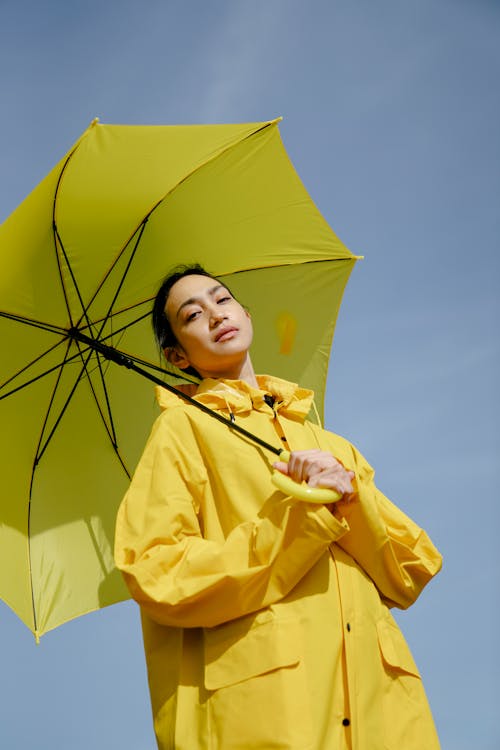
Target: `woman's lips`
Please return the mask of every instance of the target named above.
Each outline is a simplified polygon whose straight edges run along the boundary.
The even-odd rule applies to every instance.
[[[215,338],[215,341],[218,342],[227,340],[233,337],[233,335],[239,330],[235,327],[226,327],[218,332]]]

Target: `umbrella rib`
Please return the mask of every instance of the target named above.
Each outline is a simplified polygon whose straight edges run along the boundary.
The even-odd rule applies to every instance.
[[[232,142],[214,153],[192,169],[189,173],[185,175],[160,198],[152,205],[141,220],[137,225],[104,274],[85,312],[87,312],[106,280],[114,269],[133,238],[139,230],[140,235],[132,253],[132,259],[137,249],[138,243],[148,221],[151,216],[154,212],[166,199],[170,195],[181,185],[195,173],[239,144],[265,129],[276,126],[281,118],[264,123],[258,128],[245,136],[236,142]],[[131,260],[130,260],[115,297],[115,301],[130,266]],[[59,182],[56,189],[57,193],[59,186]],[[66,167],[67,163],[64,165],[63,172]],[[74,152],[68,157],[68,161]]]
[[[33,576],[31,546],[31,514],[32,494],[35,470],[36,468],[36,461],[34,461],[32,466],[29,491],[28,499],[27,518],[27,535],[28,543],[27,547],[28,553],[28,561],[32,607],[34,631],[37,642],[39,642],[38,630],[37,613],[34,593]]]
[[[62,375],[63,364],[67,360],[65,355],[65,360],[61,363],[59,374],[53,389],[42,427],[32,466],[28,499],[28,507],[27,511],[28,515],[27,522],[28,542],[28,560],[31,589],[32,604],[34,631],[38,640],[37,614],[34,596],[33,575],[31,560],[31,519],[32,497],[33,488],[35,473],[37,467],[43,451],[39,453],[40,446],[42,442],[45,429],[56,394],[57,389]],[[71,341],[68,343],[66,354],[67,355]]]
[[[46,350],[41,354],[15,373],[0,385],[0,390],[2,389],[29,369],[43,359],[43,358],[56,349],[64,342],[61,340]],[[4,397],[0,396],[0,400]]]
[[[217,274],[217,278],[222,278],[239,274],[257,271],[265,271],[271,269],[287,268],[319,263],[344,262],[350,262],[364,259],[364,256],[357,256],[352,254],[345,257],[328,257],[310,260],[302,260],[298,262],[290,263],[274,263],[267,265],[256,266],[245,268],[241,268],[237,270],[219,273]]]
[[[117,440],[108,392],[105,379],[100,356],[96,351],[96,355],[101,383],[104,393],[110,424],[110,429],[108,426],[104,418],[104,416],[89,373],[89,383],[96,402],[97,406],[102,418],[113,446],[117,449]]]
[[[110,423],[110,427],[108,426],[89,372],[88,376],[89,383],[96,405],[111,443],[120,462],[128,478],[131,476],[122,458],[118,447],[118,443],[112,413],[110,401],[99,352],[96,352],[96,356],[103,390],[105,395],[106,405]]]
[[[61,238],[57,227],[56,216],[57,201],[62,179],[71,158],[77,150],[79,144],[78,142],[69,154],[62,167],[58,178],[54,193],[52,212],[52,227],[54,242],[54,247],[60,282],[70,325],[73,326],[73,321],[69,304],[69,301],[62,271],[61,260],[58,251],[58,241],[67,263],[67,258]],[[71,274],[73,279],[73,275],[69,268]]]
[[[83,365],[63,406],[42,448],[37,454],[35,461],[38,464],[46,450],[69,405],[78,385],[82,379],[84,372],[89,375],[87,367],[92,355],[92,349],[85,361],[81,353],[79,355],[83,361]],[[49,414],[53,399],[51,400],[47,414],[47,420]],[[43,432],[46,422],[44,422],[41,438],[43,437]],[[65,363],[61,363],[61,372]],[[60,377],[57,378],[56,387],[59,382]],[[39,448],[42,441],[40,439]]]
[[[38,443],[35,453],[34,468],[36,467],[41,456],[39,452],[44,436],[45,429],[48,422],[51,411],[61,379],[64,366],[67,361],[67,355],[69,351],[70,342],[68,344],[65,357],[59,366],[59,372],[56,379],[49,402],[48,406],[42,426]]]
[[[4,311],[0,311],[0,316],[13,321],[18,322],[50,332],[60,334],[67,334],[67,330],[65,328],[49,323],[29,318]]]
[[[60,382],[64,361],[60,366],[60,371],[53,390],[45,417],[32,466],[29,491],[27,527],[28,537],[28,561],[31,586],[30,587],[31,591],[33,620],[35,636],[38,638],[37,611],[34,597],[33,574],[31,558],[31,520],[32,496],[35,473],[37,467],[56,429],[59,424],[66,409],[81,378],[82,373],[86,368],[86,364],[79,375],[63,408],[42,449],[40,450],[44,432],[56,394],[57,388]]]
[[[83,365],[63,406],[41,450],[38,453],[38,449],[41,444],[41,439],[43,436],[43,430],[45,427],[46,421],[44,422],[44,426],[37,450],[36,463],[38,464],[43,455],[47,449],[49,444],[63,417],[66,410],[67,409],[80,381],[83,377],[83,373],[87,371],[87,365],[93,353],[90,353]],[[53,400],[52,397],[47,411],[46,420],[48,419]],[[56,385],[59,383],[60,377],[58,377]],[[61,374],[63,367],[61,364]]]
[[[58,239],[60,247],[73,283],[82,311],[82,316],[85,320],[90,331],[92,326],[87,314],[88,309],[85,305],[75,276],[61,238],[54,220],[54,230]],[[69,304],[62,274],[62,270],[58,258],[60,276],[69,317],[72,328],[74,324],[71,313],[69,308]],[[78,325],[80,325],[82,317],[81,319],[80,317]]]
[[[26,325],[35,327],[42,330],[60,335],[68,333],[64,329],[42,322],[3,312],[0,312],[0,316],[13,321],[22,323]],[[64,340],[60,340],[47,349],[34,359],[15,373],[0,385],[0,391],[9,383],[14,380],[20,375],[42,359],[44,357],[56,349]]]
[[[260,127],[245,136],[236,142],[232,142],[207,158],[202,163],[198,164],[187,174],[183,177],[172,187],[150,208],[143,221],[147,221],[153,213],[163,202],[171,194],[181,185],[191,177],[213,161],[240,144],[264,130],[277,125],[278,119],[263,123]]]
[[[31,519],[32,497],[35,471],[40,459],[39,449],[43,438],[43,434],[49,417],[51,408],[62,373],[62,365],[51,396],[40,435],[33,462],[31,472],[29,492],[28,496],[27,521],[28,555],[28,563],[29,569],[31,597],[32,601],[33,622],[35,635],[38,642],[38,630],[36,605],[34,595],[33,577],[31,547]]]
[[[106,340],[112,337],[116,336],[130,328],[150,316],[150,311],[146,312],[133,320],[110,333],[100,338],[100,340]],[[123,311],[121,311],[110,316],[112,318],[119,314]],[[101,322],[101,320],[95,322]]]
[[[82,379],[84,373],[86,373],[94,399],[105,428],[118,458],[128,478],[130,478],[130,474],[119,452],[116,437],[107,391],[102,370],[102,363],[98,360],[103,387],[105,393],[109,416],[112,429],[110,430],[107,424],[92,381],[88,366],[90,360],[93,352],[92,348],[88,347],[86,349],[79,351],[78,355],[65,359],[60,365],[60,370],[54,387],[45,418],[36,452],[34,467],[38,464],[46,450],[69,405],[78,385]],[[82,359],[83,365],[63,406],[50,432],[42,446],[45,430],[60,381],[64,365],[71,359],[75,359],[76,356]],[[87,354],[86,360],[83,356]]]
[[[52,333],[67,336],[67,330],[54,325],[12,314],[0,312],[0,316],[13,321],[22,323]],[[65,341],[62,339],[52,346],[47,349],[41,354],[15,373],[0,385],[0,390],[10,383],[47,355],[53,351]],[[67,361],[71,361],[65,357],[62,363],[59,363],[21,385],[0,396],[0,400],[12,394],[61,367]]]
[[[67,262],[67,260],[61,238],[58,231],[55,219],[55,213],[54,211],[53,226],[54,245],[59,277],[63,294],[65,305],[70,323],[73,327],[73,322],[66,286],[63,275],[60,256],[58,250],[58,243]],[[54,210],[55,208],[55,203],[56,197],[54,197]],[[61,179],[62,173],[60,177]]]
[[[101,335],[105,325],[110,317],[115,303],[118,297],[124,283],[133,261],[144,232],[147,223],[148,217],[146,217],[142,224],[133,249],[131,253],[121,279],[116,289],[114,296],[107,313],[102,320],[100,329],[98,335],[99,336]]]
[[[112,320],[119,315],[130,311],[147,303],[151,303],[151,299],[147,299],[121,309],[102,318],[97,318],[93,320],[94,327],[98,327],[107,320]],[[103,341],[118,335],[151,315],[149,310],[143,314],[122,326],[103,336],[97,336]],[[82,331],[89,328],[89,326],[79,326],[77,327]]]
[[[136,303],[132,304],[127,307],[122,308],[115,312],[110,315],[109,318],[113,318],[142,306],[146,304],[150,304],[153,298],[147,298]],[[139,317],[135,319],[130,323],[125,325],[121,328],[114,332],[118,333],[130,326],[135,324],[148,317],[151,313],[149,309]],[[103,318],[94,318],[94,324],[97,325],[102,322]]]
[[[68,298],[66,286],[63,275],[60,257],[58,251],[58,241],[65,260],[73,282],[81,305],[86,316],[85,306],[81,297],[80,292],[61,238],[57,225],[56,214],[58,197],[63,177],[71,159],[74,156],[84,137],[89,132],[90,127],[78,141],[67,157],[60,171],[54,193],[52,212],[52,226],[54,238],[54,247],[56,256],[56,260],[64,299],[71,327],[75,326],[74,325]],[[91,124],[91,127],[98,121],[94,120]],[[90,329],[90,322],[87,318],[87,322]]]
[[[77,359],[81,359],[81,354],[80,352],[70,357],[65,357],[62,362],[57,364],[22,384],[12,389],[6,393],[0,396],[0,400],[1,400],[21,390],[42,378],[54,372]],[[83,353],[92,348],[89,346]]]
[[[104,318],[98,320],[98,322],[103,321],[103,325],[106,323],[110,316],[112,308],[118,296],[120,290],[124,282],[127,273],[134,256],[148,220],[149,216],[146,216],[137,227],[127,242],[124,246],[115,260],[108,269],[98,285],[87,306],[84,310],[85,317],[92,304],[102,288],[104,284],[135,235],[139,232],[139,236],[132,251],[131,256],[127,264],[124,275],[121,280],[112,302],[111,306]],[[132,305],[130,309],[137,305]],[[137,304],[143,304],[142,302]]]

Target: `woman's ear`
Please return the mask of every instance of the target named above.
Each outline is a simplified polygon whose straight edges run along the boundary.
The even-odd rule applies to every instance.
[[[169,363],[176,367],[180,369],[184,369],[190,366],[190,363],[187,359],[182,349],[176,345],[172,347],[165,347],[163,351],[166,358]]]

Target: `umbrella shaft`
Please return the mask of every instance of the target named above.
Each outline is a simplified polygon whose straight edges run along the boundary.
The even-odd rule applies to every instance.
[[[136,372],[152,382],[165,388],[207,414],[225,425],[232,430],[242,435],[258,445],[268,450],[277,456],[281,454],[282,449],[276,447],[267,442],[196,400],[144,369],[135,364],[126,354],[114,348],[84,334],[79,330],[75,328],[69,331],[70,337],[77,340],[103,355],[107,359]]]

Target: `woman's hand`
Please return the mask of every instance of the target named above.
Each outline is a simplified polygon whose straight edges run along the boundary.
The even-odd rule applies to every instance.
[[[355,473],[346,470],[338,460],[330,453],[316,449],[291,452],[289,463],[278,461],[273,464],[274,468],[299,483],[305,481],[311,487],[318,487],[331,489],[342,495],[350,495],[354,490],[352,483]]]

